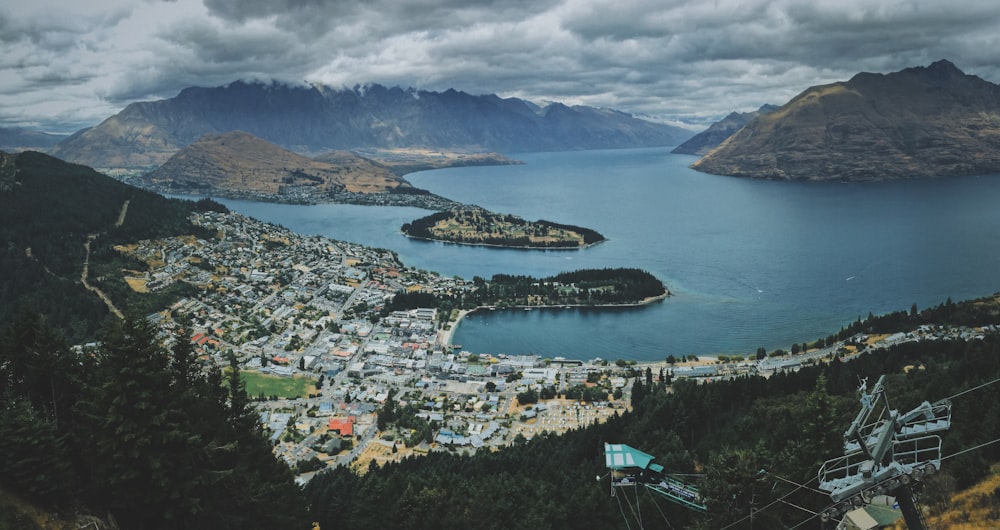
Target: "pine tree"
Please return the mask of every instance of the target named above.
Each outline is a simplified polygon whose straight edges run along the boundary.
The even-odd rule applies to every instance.
[[[234,354],[229,355],[229,369],[226,375],[226,384],[228,391],[228,420],[237,433],[251,435],[256,431],[256,417],[250,405],[250,401],[247,395],[245,382],[242,378],[238,361]]]
[[[142,318],[130,317],[105,329],[93,381],[84,395],[80,409],[87,424],[84,448],[92,455],[90,472],[99,487],[90,492],[93,504],[105,505],[123,527],[138,528],[153,526],[174,518],[179,503],[184,503],[183,494],[193,490],[195,485],[182,483],[191,458],[187,453],[193,440],[185,428],[183,411],[176,410],[167,369],[168,355],[157,344],[153,327]]]

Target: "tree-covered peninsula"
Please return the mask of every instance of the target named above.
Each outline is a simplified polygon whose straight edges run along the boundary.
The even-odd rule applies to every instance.
[[[400,292],[382,309],[382,317],[394,311],[423,307],[435,307],[445,319],[454,310],[470,310],[479,307],[501,307],[591,306],[630,305],[648,303],[670,295],[664,284],[649,272],[632,268],[606,268],[602,269],[585,269],[563,273],[540,279],[523,275],[496,274],[489,280],[477,276],[473,278],[474,289],[453,296],[421,292]]]
[[[457,209],[435,213],[403,225],[401,229],[405,235],[414,238],[473,245],[484,245],[520,248],[563,249],[578,249],[604,241],[606,237],[593,230],[577,226],[561,224],[543,220],[528,221],[516,215],[494,213],[478,207],[465,207]]]

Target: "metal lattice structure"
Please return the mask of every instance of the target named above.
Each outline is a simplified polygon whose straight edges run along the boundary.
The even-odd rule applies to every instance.
[[[665,473],[662,466],[654,462],[654,457],[648,454],[624,444],[606,444],[605,449],[606,467],[611,470],[611,490],[613,496],[617,488],[642,486],[651,492],[663,498],[692,510],[705,513],[708,509],[703,502],[697,488]]]
[[[844,455],[825,462],[818,472],[819,489],[829,493],[834,505],[821,513],[824,520],[834,519],[849,510],[868,504],[874,496],[889,493],[896,495],[910,529],[923,527],[913,504],[909,484],[937,471],[941,465],[941,438],[935,434],[949,429],[951,425],[951,403],[948,399],[930,403],[925,401],[911,411],[901,414],[890,407],[884,389],[882,375],[869,392],[864,381],[860,388],[861,411],[844,434]]]

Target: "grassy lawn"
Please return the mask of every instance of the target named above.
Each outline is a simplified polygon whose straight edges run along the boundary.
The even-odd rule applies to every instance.
[[[265,396],[276,396],[284,398],[299,397],[307,397],[309,393],[315,393],[315,380],[298,376],[290,377],[282,377],[244,371],[240,373],[246,385],[246,392],[251,397],[257,397],[262,391]]]

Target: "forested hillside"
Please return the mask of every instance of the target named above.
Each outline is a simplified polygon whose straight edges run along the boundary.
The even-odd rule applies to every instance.
[[[815,512],[830,504],[829,497],[791,483],[815,486],[816,473],[822,461],[842,454],[842,434],[858,411],[857,390],[860,379],[887,374],[887,396],[893,407],[905,411],[923,401],[946,398],[1000,377],[1000,340],[989,335],[983,339],[903,344],[848,361],[808,367],[798,372],[704,384],[681,380],[670,385],[642,372],[632,390],[633,410],[602,425],[594,425],[559,436],[543,434],[503,451],[466,456],[441,452],[379,468],[373,466],[362,477],[338,468],[314,478],[305,489],[314,518],[325,528],[347,522],[354,528],[450,528],[474,525],[479,528],[624,528],[635,523],[636,514],[610,496],[608,478],[595,482],[595,476],[605,474],[603,443],[627,443],[653,455],[670,473],[696,473],[709,513],[698,514],[640,493],[639,512],[646,528],[719,528],[735,522],[734,528],[774,528],[795,526],[811,516],[791,503]],[[1000,456],[1000,443],[949,458],[961,450],[1000,438],[1000,383],[954,398],[953,427],[943,435],[945,460],[942,471],[921,485],[917,498],[927,502],[977,481]],[[995,306],[948,303],[920,314],[899,313],[858,323],[868,329],[911,326],[927,315],[949,311],[969,319],[995,318]]]
[[[113,273],[115,268],[101,265],[121,260],[112,245],[144,239],[183,234],[201,234],[187,219],[194,208],[222,208],[217,204],[206,201],[198,203],[170,199],[123,184],[86,167],[67,163],[37,152],[26,152],[15,155],[0,154],[8,164],[4,184],[0,189],[0,322],[10,322],[18,311],[26,308],[43,315],[74,342],[92,337],[108,312],[106,305],[94,294],[87,291],[80,280],[86,255],[85,243],[92,234],[90,267],[99,272]],[[130,294],[119,289],[112,297],[126,309]],[[170,292],[157,295],[162,299],[169,298]]]
[[[256,414],[246,395],[237,364],[233,363],[225,378],[217,366],[203,373],[185,336],[170,349],[162,347],[155,328],[142,318],[113,319],[102,331],[98,347],[82,350],[70,349],[59,334],[34,315],[23,314],[0,332],[0,486],[57,513],[94,515],[123,529],[196,528],[306,528],[303,502],[288,468],[272,455],[270,445],[261,434]]]

